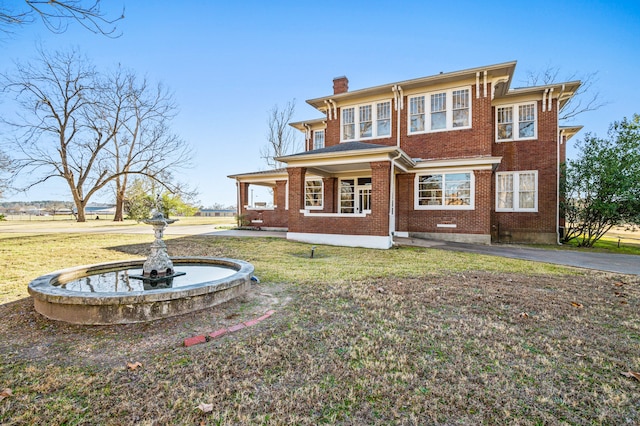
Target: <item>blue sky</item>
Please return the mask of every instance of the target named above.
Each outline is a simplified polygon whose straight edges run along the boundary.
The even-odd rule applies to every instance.
[[[235,183],[226,175],[266,169],[258,151],[266,143],[267,111],[276,104],[283,105],[295,98],[297,102],[295,121],[320,117],[320,113],[303,101],[332,93],[332,78],[346,74],[351,90],[435,74],[516,60],[518,64],[512,87],[524,85],[528,71],[542,70],[549,66],[561,68],[561,76],[598,72],[597,90],[608,104],[597,111],[580,115],[572,124],[585,125],[573,142],[589,132],[604,136],[611,122],[640,112],[640,54],[640,1],[498,1],[494,2],[376,1],[191,1],[102,0],[103,10],[116,17],[124,6],[126,18],[117,25],[123,36],[114,40],[93,34],[74,24],[62,35],[51,34],[39,23],[16,29],[14,35],[1,41],[0,71],[10,71],[13,61],[34,58],[38,42],[50,51],[76,46],[104,70],[119,63],[156,82],[161,81],[172,90],[181,109],[171,128],[195,148],[194,166],[183,171],[180,178],[198,189],[200,203],[205,206],[215,203],[236,204]],[[28,192],[9,196],[7,200],[71,199],[62,180],[45,184]],[[92,201],[109,201],[112,195],[107,190]],[[570,143],[569,154],[575,155]]]

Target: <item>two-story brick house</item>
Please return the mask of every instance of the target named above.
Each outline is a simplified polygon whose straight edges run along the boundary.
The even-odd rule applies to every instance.
[[[320,118],[290,124],[305,133],[305,151],[278,158],[287,168],[229,176],[237,181],[239,212],[256,226],[287,229],[288,239],[314,243],[385,248],[392,246],[394,235],[489,244],[493,241],[553,243],[557,241],[563,225],[559,207],[560,164],[565,160],[566,141],[581,127],[560,127],[557,114],[579,87],[580,81],[514,89],[510,88],[516,62],[509,62],[350,91],[346,77],[334,78],[333,94],[306,101],[324,115]],[[274,205],[250,206],[248,197],[250,185],[266,185],[273,189]]]

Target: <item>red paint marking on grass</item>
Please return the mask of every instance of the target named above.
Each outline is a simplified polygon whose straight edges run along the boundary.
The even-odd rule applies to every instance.
[[[223,336],[228,333],[232,333],[257,324],[262,321],[268,318],[276,312],[273,310],[269,310],[262,316],[258,318],[243,322],[227,328],[222,328],[210,333],[206,335],[199,335],[188,338],[184,340],[184,346],[187,347],[202,343],[208,342],[208,341],[219,338]]]

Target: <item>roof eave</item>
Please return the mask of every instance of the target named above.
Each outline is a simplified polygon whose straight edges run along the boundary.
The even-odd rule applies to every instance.
[[[477,73],[484,73],[486,70],[489,78],[499,75],[507,76],[510,82],[516,66],[516,61],[511,61],[503,63],[473,68],[464,70],[438,74],[430,76],[386,84],[358,90],[307,100],[306,102],[317,109],[324,108],[325,102],[331,99],[337,102],[349,99],[388,93],[391,92],[393,87],[400,86],[405,90],[409,89],[443,82],[461,80],[468,78],[475,77]],[[508,83],[502,86],[508,87]]]
[[[297,130],[304,131],[307,129],[305,125],[312,126],[317,124],[321,124],[327,121],[326,117],[322,117],[324,118],[319,118],[315,119],[307,120],[296,122],[288,123],[290,127],[291,126],[297,129]]]

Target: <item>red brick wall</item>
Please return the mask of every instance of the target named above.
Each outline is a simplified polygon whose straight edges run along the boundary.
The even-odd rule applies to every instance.
[[[405,99],[405,107],[402,111],[400,120],[401,132],[401,147],[411,158],[421,158],[425,159],[467,157],[487,155],[491,155],[492,135],[492,117],[491,100],[489,96],[476,99],[475,84],[471,90],[472,111],[472,129],[425,133],[416,135],[408,135],[407,130],[409,109],[407,96]],[[490,84],[488,90],[490,94]]]
[[[553,110],[542,112],[542,101],[538,102],[537,108],[538,118],[538,139],[509,142],[493,143],[492,155],[504,157],[497,171],[515,171],[538,170],[538,212],[493,212],[492,222],[496,232],[501,235],[500,240],[527,240],[540,242],[554,237],[549,235],[543,236],[534,234],[555,234],[556,230],[557,201],[557,172],[558,164],[556,160],[557,154],[557,101],[553,100]],[[531,234],[528,238],[524,234]],[[495,187],[493,195],[495,200]],[[493,207],[495,211],[495,201]]]
[[[290,207],[289,216],[289,232],[331,234],[362,235],[384,236],[389,234],[389,185],[390,165],[388,161],[371,163],[372,177],[372,213],[364,217],[331,217],[313,216],[313,211],[307,216],[300,212],[301,207],[295,209]],[[304,173],[302,168],[289,168],[290,190],[290,206],[299,205],[300,201],[304,202]],[[323,212],[335,211],[334,207],[337,203],[337,184],[335,179],[329,179],[325,188],[325,198],[330,192],[332,207],[326,197]],[[326,186],[333,186],[332,190]]]
[[[396,213],[397,231],[402,232],[445,233],[479,234],[490,235],[491,223],[491,208],[492,202],[491,195],[492,173],[488,170],[475,170],[474,174],[475,178],[475,210],[414,210],[415,184],[415,174],[402,174],[397,177],[397,209]],[[438,228],[436,224],[455,224],[457,228]]]
[[[248,196],[250,184],[246,183],[240,183],[241,212],[246,218],[250,226],[263,227],[286,228],[288,220],[288,212],[286,209],[286,181],[277,181],[274,189],[274,197],[273,201],[276,207],[272,210],[263,209],[263,210],[246,209],[245,206],[249,204]],[[252,221],[261,219],[262,223]]]
[[[332,120],[327,120],[327,127],[325,133],[325,147],[335,146],[341,143],[340,138],[341,108],[337,108],[337,117]],[[386,138],[380,138],[364,140],[360,141],[360,142],[376,144],[388,146],[395,146],[397,142],[397,113],[395,109],[395,103],[393,99],[391,101],[391,111],[392,121],[391,136]]]
[[[479,156],[499,156],[504,158],[496,171],[515,171],[538,170],[538,213],[495,212],[495,175],[489,171],[475,171],[476,186],[474,210],[413,210],[414,174],[397,175],[397,203],[396,222],[397,230],[403,232],[424,232],[488,234],[493,230],[527,240],[527,235],[542,235],[544,239],[556,233],[557,195],[557,100],[553,101],[552,111],[542,111],[542,102],[538,100],[538,138],[534,140],[495,143],[495,110],[491,105],[490,95],[476,98],[476,85],[471,85],[472,129],[456,130],[407,136],[408,96],[404,97],[404,107],[399,120],[392,100],[392,137],[363,141],[369,143],[391,146],[396,144],[397,130],[400,125],[401,147],[410,157],[427,159],[472,157]],[[381,175],[374,179],[372,204],[387,210],[383,216],[377,216],[377,209],[364,221],[358,218],[316,218],[302,217],[298,210],[304,206],[304,174],[301,181],[291,182],[291,210],[289,214],[289,229],[294,232],[315,232],[352,234],[387,235],[388,218],[388,179],[383,187],[375,181],[381,182]],[[324,179],[325,198],[323,212],[335,212],[338,198],[337,179]],[[325,146],[330,147],[340,143],[340,107],[335,118],[326,121]],[[388,178],[388,161],[372,166],[372,172],[376,174],[375,167],[383,168]],[[455,223],[457,228],[436,228],[437,223]],[[566,147],[564,143],[561,147],[561,162],[565,157]],[[295,186],[300,186],[297,194],[293,193]],[[301,206],[294,208],[294,201]],[[491,93],[490,84],[487,93]]]

